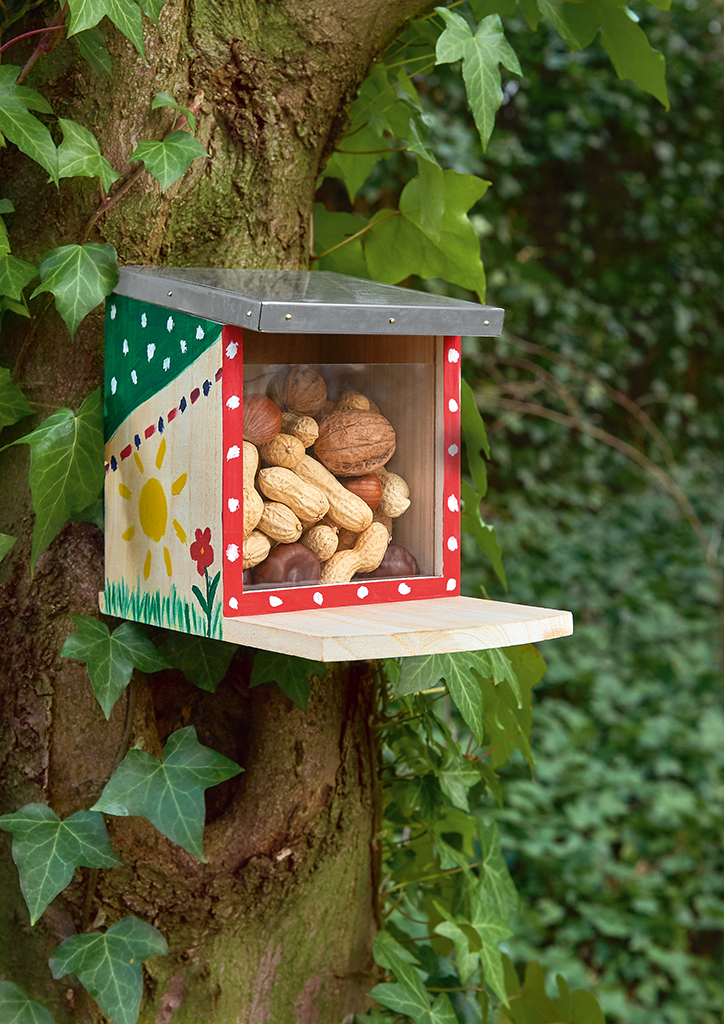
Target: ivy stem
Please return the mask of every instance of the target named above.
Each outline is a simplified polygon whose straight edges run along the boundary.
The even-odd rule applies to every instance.
[[[401,211],[394,211],[375,221],[368,224],[362,229],[319,255],[312,255],[311,258],[312,261],[320,259],[332,252],[345,245],[365,233],[373,227],[385,220],[391,217],[401,216]]]
[[[29,31],[21,34],[9,40],[0,47],[0,53],[2,53],[13,44],[25,38],[40,34],[46,34],[49,32],[61,30],[66,26],[62,24]]]
[[[68,8],[67,1],[62,8],[55,16],[49,25],[43,30],[43,34],[33,53],[28,60],[22,69],[16,82],[20,83],[29,72],[42,53],[48,52],[48,48],[47,43],[50,38],[50,34],[57,29],[65,26],[65,19]],[[9,42],[16,41],[14,39]]]

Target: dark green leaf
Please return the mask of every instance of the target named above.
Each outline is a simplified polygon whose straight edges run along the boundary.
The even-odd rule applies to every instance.
[[[123,623],[111,635],[107,626],[96,619],[83,616],[69,616],[77,624],[77,632],[66,639],[60,656],[73,658],[86,662],[91,683],[98,701],[107,719],[114,705],[129,683],[134,666],[147,674],[170,667],[154,646],[145,636],[140,626],[130,622]]]
[[[22,291],[38,274],[37,268],[32,264],[11,255],[6,255],[0,258],[0,294],[7,296],[17,301],[22,300]]]
[[[487,491],[487,470],[483,455],[490,459],[490,450],[484,422],[476,404],[472,389],[464,379],[461,383],[461,426],[463,439],[465,443],[469,471],[479,495],[480,500],[484,497]]]
[[[146,168],[159,182],[163,192],[187,171],[194,159],[209,156],[201,145],[188,131],[174,131],[162,140],[147,140],[140,143],[131,155],[130,160],[141,160]]]
[[[134,45],[140,54],[144,54],[143,39],[143,31],[141,11],[135,0],[68,0],[71,14],[68,32],[70,37],[85,30],[94,28],[104,16],[108,17],[117,27]]]
[[[478,493],[464,478],[461,482],[462,511],[461,520],[461,528],[463,532],[474,535],[479,550],[489,558],[496,574],[503,585],[507,589],[506,577],[502,559],[502,549],[498,543],[494,526],[484,523],[479,512],[480,498]]]
[[[0,132],[23,152],[47,170],[54,182],[58,182],[58,164],[57,151],[48,129],[28,111],[33,109],[43,112],[52,112],[49,106],[42,96],[30,88],[15,84],[21,69],[11,65],[0,65]]]
[[[142,962],[151,957],[166,955],[168,951],[167,943],[159,931],[149,924],[130,915],[113,924],[105,933],[93,932],[74,935],[62,942],[49,961],[53,977],[57,979],[70,972],[74,973],[103,1011],[117,1024],[135,1024],[139,1014],[143,987]]]
[[[9,535],[0,533],[0,559],[1,561],[11,549],[17,540],[18,539]]]
[[[31,298],[43,292],[52,292],[55,297],[57,308],[72,337],[80,323],[88,313],[102,302],[114,289],[118,281],[117,253],[111,244],[88,243],[84,245],[71,244],[49,251],[40,262],[41,285],[37,286]]]
[[[518,59],[504,35],[499,14],[492,14],[482,20],[474,36],[468,24],[463,17],[455,12],[442,7],[435,7],[436,12],[446,21],[446,28],[438,40],[436,52],[438,64],[463,61],[463,75],[468,97],[484,151],[492,133],[495,115],[503,100],[499,68],[500,63],[511,72],[522,74]]]
[[[158,24],[160,13],[164,6],[165,0],[139,0],[140,5],[144,13],[157,24]]]
[[[195,131],[196,121],[195,117],[191,112],[189,108],[178,103],[170,93],[165,91],[156,94],[151,103],[151,109],[157,109],[165,107],[170,107],[183,113],[192,131]]]
[[[100,389],[96,389],[83,403],[76,417],[70,409],[58,409],[34,431],[11,444],[29,444],[32,452],[29,479],[36,519],[33,534],[31,557],[31,572],[40,555],[48,546],[68,519],[74,514],[84,509],[96,498],[102,487],[104,478],[103,461],[102,404]]]
[[[309,675],[325,675],[329,667],[323,663],[273,652],[260,650],[255,653],[250,682],[251,687],[268,682],[276,682],[288,698],[300,707],[306,709],[310,691]]]
[[[0,429],[16,422],[24,417],[33,413],[34,411],[27,401],[21,389],[11,383],[11,370],[0,366]]]
[[[74,37],[82,57],[87,61],[95,74],[106,73],[110,74],[112,69],[111,59],[105,44],[105,35],[98,26],[78,32]]]
[[[91,131],[73,121],[60,118],[59,123],[63,131],[63,141],[58,148],[58,177],[63,178],[77,176],[98,177],[107,191],[120,175],[114,170],[106,158],[101,154],[99,145]]]
[[[222,755],[200,744],[193,725],[172,733],[165,746],[162,763],[139,749],[131,750],[104,788],[103,793],[92,809],[119,816],[138,815],[146,817],[163,835],[203,861],[204,790],[239,774],[243,769]]]
[[[22,988],[8,981],[0,981],[0,1024],[54,1024],[54,1019],[49,1011],[41,1004],[29,998]]]
[[[502,854],[499,830],[496,822],[488,823],[478,816],[477,821],[477,833],[481,848],[482,866],[480,872],[480,885],[488,895],[493,908],[502,920],[507,920],[520,903],[519,897]]]
[[[172,667],[182,671],[186,678],[200,689],[214,693],[228,670],[232,658],[237,649],[236,645],[208,638],[172,632],[160,646],[159,651]]]
[[[526,965],[524,982],[506,1008],[499,1011],[501,1024],[588,1024],[605,1024],[605,1018],[594,996],[589,992],[578,990],[571,993],[563,977],[558,976],[559,998],[554,1000],[547,996],[545,981],[545,972],[539,963],[531,962]]]
[[[102,815],[92,811],[80,811],[61,822],[57,814],[44,804],[28,804],[16,812],[0,817],[0,828],[13,834],[12,855],[19,872],[21,889],[30,913],[31,924],[35,924],[51,901],[69,884],[76,866],[99,868],[112,867],[121,864],[111,847]]]

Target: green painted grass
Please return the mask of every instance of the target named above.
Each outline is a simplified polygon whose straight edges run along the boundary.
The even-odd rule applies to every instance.
[[[139,575],[136,581],[135,587],[131,590],[125,580],[115,581],[107,580],[105,588],[106,614],[168,628],[181,632],[202,635],[207,636],[207,622],[206,617],[198,606],[180,595],[173,583],[168,595],[162,595],[157,591],[152,593],[142,589]],[[215,601],[213,610],[211,625],[211,637],[222,640],[222,610],[220,601]]]

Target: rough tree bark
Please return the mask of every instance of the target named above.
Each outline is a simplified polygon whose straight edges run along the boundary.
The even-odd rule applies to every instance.
[[[211,792],[205,866],[171,844],[143,819],[113,819],[110,829],[125,866],[97,874],[84,868],[31,931],[5,834],[0,834],[0,976],[21,984],[36,998],[47,999],[57,1021],[101,1019],[69,977],[54,984],[45,962],[59,940],[91,923],[101,927],[130,912],[154,923],[169,940],[170,957],[149,962],[141,1021],[337,1024],[364,1007],[372,978],[371,940],[377,925],[374,838],[376,817],[375,752],[369,722],[375,691],[369,665],[350,665],[315,683],[308,711],[303,713],[272,687],[248,689],[249,658],[239,657],[215,697],[197,690],[177,675],[137,681],[106,724],[81,664],[58,658],[70,625],[68,613],[95,615],[103,574],[102,537],[91,524],[68,524],[29,576],[32,515],[27,484],[27,449],[20,447],[2,455],[0,514],[3,531],[20,536],[2,571],[0,678],[2,814],[34,801],[47,802],[63,817],[93,803],[110,773],[127,729],[153,753],[180,724],[196,723],[200,740],[239,762],[246,773]],[[308,266],[311,205],[320,161],[344,121],[346,107],[369,66],[407,19],[433,6],[426,0],[167,0],[157,30],[147,21],[145,61],[108,25],[114,74],[97,78],[78,59],[74,42],[63,40],[25,82],[42,88],[57,113],[91,127],[113,165],[130,178],[128,157],[139,141],[170,131],[174,113],[149,107],[159,90],[200,106],[197,136],[210,154],[165,193],[146,173],[101,217],[97,181],[76,179],[49,186],[41,169],[10,149],[2,152],[6,194],[16,206],[12,226],[14,252],[29,259],[68,241],[108,241],[118,249],[120,263],[287,268]],[[32,304],[32,324],[10,317],[2,358],[42,417],[59,406],[76,408],[102,377],[102,320],[99,312],[86,318],[73,341],[43,296]],[[11,59],[21,65],[29,53],[19,43]],[[37,9],[20,31],[41,25]]]

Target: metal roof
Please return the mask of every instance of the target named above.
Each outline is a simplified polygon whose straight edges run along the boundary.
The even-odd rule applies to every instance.
[[[324,271],[253,270],[210,268],[184,268],[127,266],[121,268],[115,293],[228,324],[242,325],[261,332],[374,334],[497,336],[502,333],[504,313],[503,309]]]

